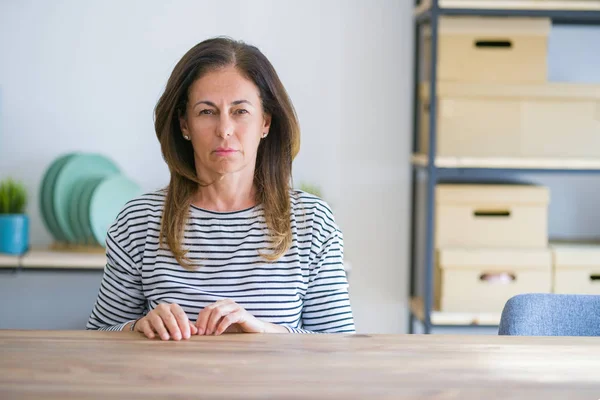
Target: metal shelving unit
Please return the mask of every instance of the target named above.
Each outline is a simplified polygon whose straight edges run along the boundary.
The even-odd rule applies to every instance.
[[[461,327],[495,326],[499,323],[500,314],[443,313],[433,310],[434,278],[434,254],[435,187],[439,180],[479,178],[502,174],[530,173],[551,174],[600,174],[600,161],[554,159],[546,160],[486,159],[463,159],[447,157],[436,157],[437,97],[438,24],[440,17],[445,15],[464,16],[547,17],[552,19],[553,24],[569,24],[600,25],[600,10],[587,11],[581,10],[506,9],[484,8],[480,9],[466,8],[444,8],[443,4],[446,0],[415,1],[414,22],[415,57],[413,75],[413,136],[411,223],[410,292],[409,332],[413,333],[414,322],[421,322],[425,334],[430,333],[433,327]],[[421,80],[422,49],[421,44],[422,34],[421,29],[425,26],[429,26],[431,38],[429,75],[425,79],[429,84],[430,111],[429,116],[429,146],[427,154],[421,154],[419,147],[419,84]],[[423,237],[419,238],[417,234],[418,205],[424,205],[425,218]],[[425,177],[425,201],[419,201],[418,196],[419,177]],[[418,261],[419,239],[424,240],[422,262]],[[423,273],[422,282],[418,282],[418,272]],[[422,284],[422,293],[418,292],[417,283]]]

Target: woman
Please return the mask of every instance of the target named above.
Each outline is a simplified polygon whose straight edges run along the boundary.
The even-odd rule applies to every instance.
[[[227,332],[268,333],[355,332],[343,262],[343,237],[327,204],[318,198],[290,188],[292,161],[299,150],[300,132],[293,106],[272,65],[256,47],[224,38],[215,38],[200,43],[187,52],[175,67],[155,110],[155,129],[171,174],[170,182],[166,190],[141,196],[126,205],[108,232],[106,243],[107,263],[97,300],[87,325],[88,329],[137,331],[150,338],[180,340],[195,335],[217,335]]]

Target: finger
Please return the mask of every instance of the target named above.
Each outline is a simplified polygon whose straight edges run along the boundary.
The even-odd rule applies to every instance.
[[[160,315],[164,324],[168,331],[170,336],[174,340],[181,340],[181,332],[177,320],[172,312],[170,308],[168,310],[164,310]]]
[[[170,337],[168,332],[166,328],[160,315],[156,313],[152,313],[151,317],[149,313],[150,320],[149,321],[153,330],[160,336],[162,340],[169,340]]]
[[[223,317],[238,310],[240,307],[235,303],[222,303],[213,309],[207,323],[206,330],[206,334],[210,335],[215,333],[217,327]]]
[[[220,300],[205,307],[201,310],[199,314],[196,322],[196,326],[198,329],[198,334],[201,335],[207,334],[207,324],[211,314],[214,309],[224,304],[234,303],[229,299],[223,299],[225,300]]]
[[[204,335],[206,331],[206,325],[211,312],[214,307],[214,304],[206,307],[201,310],[199,314],[195,325],[198,329],[198,335]]]
[[[156,336],[148,320],[144,318],[136,324],[135,330],[136,328],[136,330],[140,329],[141,331],[147,338],[152,339]]]
[[[191,335],[196,335],[198,332],[198,328],[190,321],[189,320],[189,324]]]
[[[222,318],[215,331],[215,335],[220,335],[224,332],[232,325],[238,322],[240,318],[241,312],[241,310],[237,311],[229,314]]]
[[[186,313],[184,311],[178,304],[171,304],[171,310],[175,318],[178,325],[179,330],[183,339],[189,339],[190,335],[189,320]]]

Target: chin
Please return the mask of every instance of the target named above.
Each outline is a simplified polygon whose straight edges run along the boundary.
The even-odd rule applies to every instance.
[[[228,174],[237,172],[242,170],[244,166],[242,166],[237,163],[220,163],[220,165],[216,166],[214,169],[215,172],[219,174]]]

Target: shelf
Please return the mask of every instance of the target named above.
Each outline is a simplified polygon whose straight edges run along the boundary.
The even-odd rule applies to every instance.
[[[14,268],[16,264],[17,265],[18,265],[20,257],[15,255],[16,256],[5,254],[0,254],[0,268]]]
[[[463,326],[498,326],[500,319],[500,313],[472,313],[464,312],[460,313],[456,312],[444,312],[432,310],[430,316],[431,324],[434,326],[454,326],[458,327]],[[424,306],[423,299],[419,297],[413,297],[410,304],[412,314],[423,323],[424,320]]]
[[[438,67],[440,52],[435,43],[445,31],[446,17],[503,18],[543,18],[555,24],[600,25],[600,0],[420,0],[414,9],[415,31],[414,47],[417,49],[413,67],[414,91],[413,96],[417,105],[413,109],[413,139],[419,152],[411,156],[412,172],[410,283],[410,297],[411,322],[422,321],[425,334],[431,333],[432,328],[498,327],[502,313],[447,312],[425,309],[423,300],[431,298],[434,289],[432,281],[435,265],[435,185],[440,182],[485,181],[505,181],[514,179],[515,175],[552,174],[600,176],[600,158],[572,157],[566,152],[553,158],[545,157],[530,158],[520,157],[488,157],[482,152],[474,157],[442,156],[443,153],[435,143],[439,143],[439,133],[432,135],[429,144],[432,158],[423,146],[418,146],[422,126],[419,122],[425,123],[435,132],[440,122],[434,110],[429,110],[426,122],[419,106],[421,83],[438,79],[438,85],[431,95],[438,96],[445,86],[439,84]],[[507,96],[518,96],[522,91],[532,89],[521,85],[501,85],[502,95]],[[470,98],[482,85],[459,84],[460,90]],[[580,96],[581,86],[567,85],[569,95]],[[433,31],[437,32],[437,36],[422,40]],[[543,94],[555,95],[561,93],[560,89]],[[425,274],[425,282],[419,282],[420,272]],[[549,90],[544,86],[538,86],[534,90]],[[423,193],[426,188],[425,201],[420,201]],[[423,297],[414,297],[418,292]],[[422,68],[427,61],[427,68]]]
[[[442,15],[473,16],[512,16],[535,17],[548,17],[559,23],[600,23],[600,1],[596,0],[438,0],[438,7],[437,14]],[[415,15],[420,20],[430,17],[431,0],[423,0],[421,5],[415,7]]]
[[[41,249],[33,249],[21,256],[16,256],[0,255],[0,268],[47,269],[74,269],[97,270],[103,270],[106,263],[106,256],[102,253],[82,253]]]
[[[436,157],[435,162],[435,167],[439,169],[458,170],[471,169],[475,170],[479,169],[482,170],[486,169],[502,171],[502,170],[517,171],[543,171],[566,172],[600,172],[600,159],[575,159],[563,158],[559,159],[545,158],[485,158],[463,157]],[[428,163],[428,157],[424,154],[413,154],[411,160],[413,165],[419,167],[427,167]]]
[[[68,269],[91,270],[103,270],[106,264],[106,253],[92,252],[61,251],[45,249],[33,249],[21,256],[0,255],[0,268],[47,269]],[[344,262],[344,270],[349,273],[353,266],[348,262]]]
[[[529,10],[548,11],[552,10],[573,11],[600,11],[600,1],[596,0],[438,0],[438,4],[441,9],[459,9],[488,10],[492,9],[501,10]],[[431,6],[431,0],[424,0],[418,8],[428,10]]]
[[[22,256],[20,265],[22,268],[51,269],[94,269],[103,270],[106,264],[106,258],[105,254],[89,253],[81,253],[37,250],[33,250]]]

